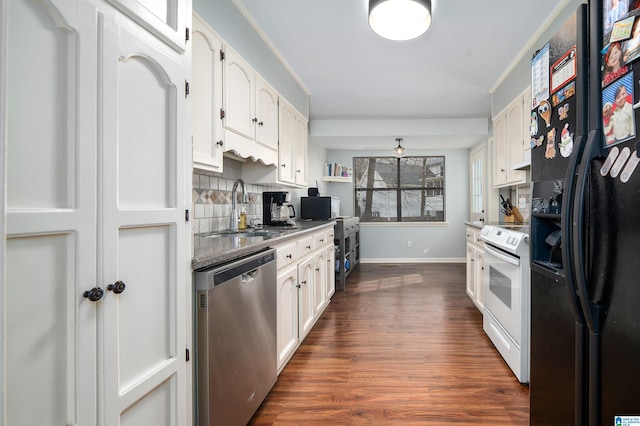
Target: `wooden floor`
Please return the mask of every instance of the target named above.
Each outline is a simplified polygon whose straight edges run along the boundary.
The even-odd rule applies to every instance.
[[[348,278],[345,291],[336,293],[327,309],[278,378],[277,383],[251,421],[251,425],[345,425],[349,424],[446,425],[529,425],[529,391],[527,386],[520,385],[482,330],[482,316],[465,293],[465,264],[361,264]]]

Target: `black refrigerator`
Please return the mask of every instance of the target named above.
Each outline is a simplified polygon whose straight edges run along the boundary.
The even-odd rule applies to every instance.
[[[640,1],[620,0],[615,10],[609,0],[597,0],[580,6],[573,16],[532,58],[531,157],[532,198],[531,203],[531,305],[530,425],[640,425],[640,213],[640,171],[635,174],[640,140],[636,124],[640,122]]]

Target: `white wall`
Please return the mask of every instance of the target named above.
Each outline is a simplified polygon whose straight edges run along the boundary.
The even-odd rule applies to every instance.
[[[469,205],[469,184],[468,149],[454,150],[413,150],[406,155],[445,155],[445,205],[446,225],[419,224],[391,224],[387,226],[361,224],[360,251],[362,261],[405,262],[427,262],[464,261],[466,257],[465,221],[467,220]],[[326,195],[338,196],[341,201],[341,215],[352,216],[354,212],[354,190],[353,183],[328,183]],[[391,148],[387,151],[343,151],[331,150],[327,152],[327,161],[352,166],[353,157],[370,156],[390,156]],[[411,241],[412,248],[407,247],[407,241]]]

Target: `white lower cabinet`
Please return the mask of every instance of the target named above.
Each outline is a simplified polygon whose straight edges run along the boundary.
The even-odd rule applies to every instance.
[[[276,245],[278,270],[277,277],[277,368],[279,373],[295,352],[299,345],[308,334],[328,304],[331,296],[335,293],[335,281],[333,271],[333,227],[331,226],[291,241]]]
[[[472,227],[467,227],[466,231],[467,243],[466,251],[467,255],[466,262],[466,292],[477,307],[482,313],[484,306],[483,284],[484,256],[484,244],[479,237],[480,230]]]

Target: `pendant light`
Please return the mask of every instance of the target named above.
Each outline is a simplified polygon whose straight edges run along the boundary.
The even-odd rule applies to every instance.
[[[398,138],[394,139],[398,142],[398,146],[397,147],[393,149],[395,157],[400,158],[404,156],[406,151],[404,147],[401,146],[401,142],[403,141],[403,138]]]
[[[429,27],[431,23],[431,0],[369,0],[369,24],[372,30],[383,38],[396,41],[404,41],[416,38],[423,34]]]

